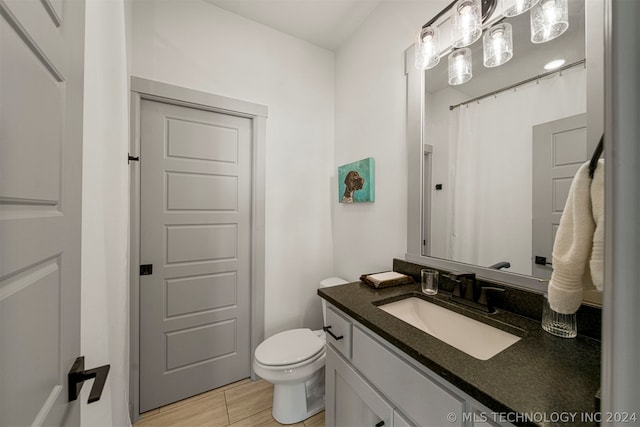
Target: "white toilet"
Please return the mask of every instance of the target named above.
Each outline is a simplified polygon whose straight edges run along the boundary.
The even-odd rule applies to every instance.
[[[299,422],[319,412],[324,409],[325,332],[321,330],[313,331],[306,328],[289,330],[278,333],[268,338],[255,349],[253,365],[256,374],[274,385],[274,393],[272,409],[273,418],[281,424],[291,424]],[[334,277],[320,281],[319,288],[349,283],[340,278]],[[323,325],[326,325],[326,302],[322,298],[323,320]]]

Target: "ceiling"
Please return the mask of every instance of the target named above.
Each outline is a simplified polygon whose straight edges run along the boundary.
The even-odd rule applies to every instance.
[[[324,48],[335,51],[343,42],[349,38],[375,8],[380,4],[383,0],[203,0],[209,3],[231,12]]]

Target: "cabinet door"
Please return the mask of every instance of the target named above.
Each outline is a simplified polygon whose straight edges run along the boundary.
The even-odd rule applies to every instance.
[[[394,410],[393,425],[393,427],[416,427],[406,419],[398,410]]]
[[[326,403],[325,422],[327,427],[362,426],[360,427],[393,426],[394,411],[390,404],[380,396],[376,390],[370,385],[339,356],[332,348],[328,346],[326,358]]]
[[[352,365],[360,372],[391,401],[395,403],[401,411],[421,426],[436,426],[459,427],[463,426],[465,399],[453,392],[453,388],[446,388],[434,379],[423,374],[403,360],[395,353],[363,331],[358,327],[353,327]]]

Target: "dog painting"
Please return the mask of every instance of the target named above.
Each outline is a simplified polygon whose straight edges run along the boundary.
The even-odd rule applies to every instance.
[[[367,202],[375,202],[374,193],[374,158],[367,158],[355,162],[340,166],[338,170],[339,202],[342,203]]]
[[[356,170],[352,170],[347,173],[344,181],[345,187],[341,203],[353,203],[354,199],[353,198],[354,192],[363,188],[365,181],[359,174]]]

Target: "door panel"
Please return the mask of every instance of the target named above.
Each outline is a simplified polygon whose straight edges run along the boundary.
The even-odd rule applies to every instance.
[[[168,193],[167,198],[169,210],[237,210],[237,178],[226,176],[214,176],[198,174],[188,174],[168,173],[167,176]]]
[[[236,324],[235,319],[214,323],[203,326],[199,326],[171,332],[166,334],[167,358],[167,370],[178,368],[224,356],[233,354],[235,347],[234,343],[235,329]]]
[[[250,373],[249,299],[251,163],[251,120],[223,114],[144,100],[141,104],[141,264],[153,264],[153,274],[140,277],[140,412],[145,411],[248,377]]]
[[[81,173],[84,13],[84,1],[0,1],[0,124],[0,425],[79,425],[79,403],[68,404],[66,375],[80,351],[80,255]]]
[[[238,147],[238,131],[235,129],[217,126],[205,123],[199,123],[176,119],[167,119],[169,137],[168,140],[168,153],[170,157],[179,157],[224,162],[237,163]],[[215,139],[216,144],[211,144],[207,142]]]
[[[0,159],[0,166],[3,172],[2,198],[25,199],[56,205],[59,200],[60,188],[60,168],[63,122],[63,112],[60,108],[64,101],[64,88],[33,53],[32,47],[26,44],[4,19],[1,24],[2,55],[11,58],[12,64],[3,64],[2,70],[3,88],[3,98],[16,99],[38,100],[38,102],[16,102],[1,112],[8,123],[22,123],[26,125],[34,118],[38,119],[38,126],[12,126],[6,130],[3,140],[3,155]],[[18,84],[24,77],[31,83],[27,86]]]
[[[234,306],[237,302],[236,294],[237,284],[237,276],[236,272],[229,272],[227,273],[213,274],[188,278],[183,278],[167,280],[167,317],[177,316]]]
[[[227,259],[235,259],[237,252],[236,248],[237,240],[237,227],[234,223],[229,225],[224,224],[220,225],[185,225],[167,226],[167,238],[166,242],[167,250],[167,264],[186,262],[211,261],[217,261]]]

